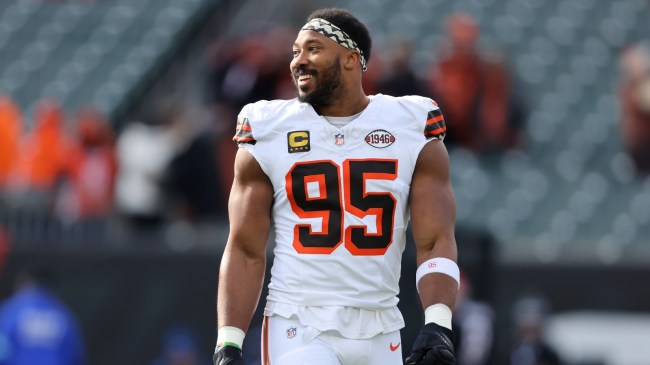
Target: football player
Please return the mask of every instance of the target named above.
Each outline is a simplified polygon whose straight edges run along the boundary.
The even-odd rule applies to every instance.
[[[345,9],[320,9],[310,15],[296,37],[290,69],[299,96],[291,100],[261,101],[245,106],[239,114],[234,140],[239,146],[235,161],[235,176],[229,203],[230,233],[221,263],[218,290],[218,337],[214,360],[217,365],[242,364],[241,345],[260,297],[266,265],[266,248],[271,229],[275,234],[274,257],[262,331],[262,364],[378,364],[395,365],[403,363],[400,331],[405,323],[397,307],[401,259],[406,242],[406,229],[410,219],[417,252],[416,284],[425,313],[425,322],[405,363],[455,365],[451,315],[458,288],[459,277],[454,229],[456,208],[449,177],[449,158],[443,142],[446,126],[437,103],[421,96],[398,97],[365,94],[361,82],[371,51],[371,39],[365,26]]]

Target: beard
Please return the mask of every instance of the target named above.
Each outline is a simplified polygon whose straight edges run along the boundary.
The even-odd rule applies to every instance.
[[[320,107],[332,105],[339,97],[342,93],[341,84],[341,69],[340,60],[337,59],[321,71],[316,71],[312,69],[300,68],[300,70],[315,77],[317,82],[315,88],[310,92],[305,93],[301,95],[299,86],[297,84],[296,77],[291,77],[297,89],[298,99],[301,102],[308,103],[317,110]]]

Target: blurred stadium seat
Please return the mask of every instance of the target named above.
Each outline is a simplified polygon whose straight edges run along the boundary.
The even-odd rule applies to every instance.
[[[185,27],[194,25],[192,20],[209,1],[203,0],[179,1],[162,1],[142,0],[132,1],[118,0],[94,2],[74,1],[39,1],[23,0],[0,2],[0,71],[0,92],[11,94],[23,110],[30,111],[41,97],[52,97],[60,101],[66,110],[72,110],[92,102],[104,113],[111,114],[129,97],[129,91],[145,80],[147,74],[175,44]]]

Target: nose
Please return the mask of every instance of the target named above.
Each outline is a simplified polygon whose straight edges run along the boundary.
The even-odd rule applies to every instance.
[[[296,69],[300,66],[308,64],[308,59],[305,52],[298,52],[300,53],[296,54],[290,63],[290,67],[291,71],[295,70]]]

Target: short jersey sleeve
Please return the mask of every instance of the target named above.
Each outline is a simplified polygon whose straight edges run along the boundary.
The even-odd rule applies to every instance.
[[[248,110],[250,109],[250,105],[246,105],[241,111],[237,118],[236,131],[233,140],[238,146],[242,144],[246,144],[255,145],[256,141],[253,135],[253,129],[250,122],[248,115]]]
[[[430,103],[428,106],[429,110],[427,114],[427,118],[424,130],[424,135],[427,140],[435,139],[439,140],[443,140],[446,134],[446,126],[444,118],[442,113],[436,102],[430,99],[428,99]]]
[[[233,141],[238,145],[245,143],[254,145],[256,142],[255,138],[253,137],[253,133],[252,128],[248,119],[244,117],[238,117],[235,136],[233,137]]]

